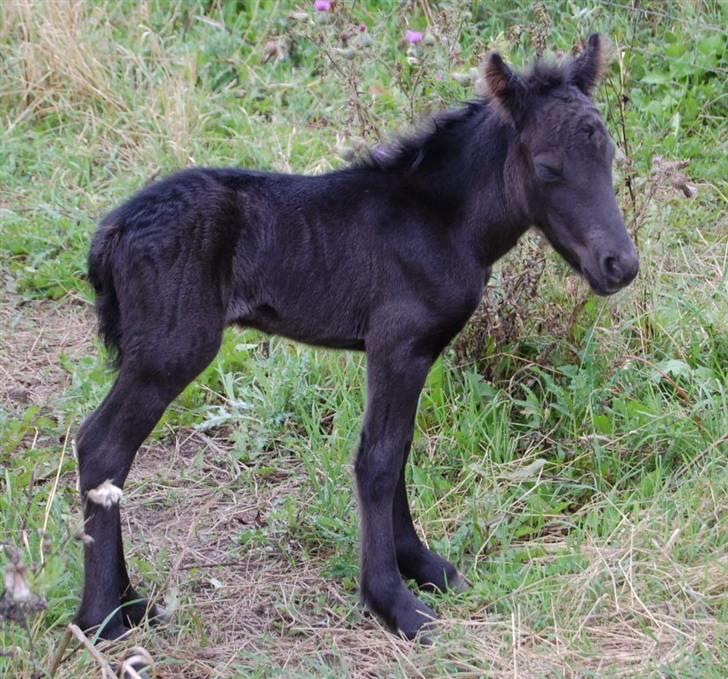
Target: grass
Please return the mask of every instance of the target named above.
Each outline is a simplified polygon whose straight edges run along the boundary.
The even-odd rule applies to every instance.
[[[357,605],[357,517],[350,465],[362,413],[365,360],[357,355],[319,351],[250,332],[229,332],[219,357],[171,408],[137,458],[124,500],[126,544],[132,573],[176,611],[172,622],[155,631],[139,629],[122,645],[100,649],[112,667],[133,644],[149,650],[161,676],[558,676],[720,677],[728,664],[728,384],[727,43],[728,4],[710,1],[643,3],[638,11],[625,2],[533,3],[338,2],[334,15],[315,15],[309,2],[92,2],[10,0],[0,6],[0,253],[0,540],[19,551],[38,610],[17,620],[0,619],[0,676],[45,676],[79,600],[81,579],[80,516],[69,437],[105,394],[113,377],[96,342],[84,271],[86,250],[96,219],[151,177],[194,163],[322,173],[428,113],[473,96],[473,69],[488,48],[496,47],[517,65],[528,62],[534,43],[565,51],[594,28],[611,36],[617,54],[597,101],[622,152],[615,183],[628,223],[638,239],[643,264],[638,282],[613,299],[594,299],[555,257],[528,239],[503,263],[490,287],[486,309],[431,372],[421,403],[409,476],[414,511],[423,537],[464,571],[474,587],[463,595],[424,596],[444,620],[437,643],[426,649],[386,635]],[[98,660],[72,645],[56,676],[98,676]],[[408,50],[401,40],[407,26],[433,34],[436,43]],[[529,294],[522,294],[525,272],[535,272]]]

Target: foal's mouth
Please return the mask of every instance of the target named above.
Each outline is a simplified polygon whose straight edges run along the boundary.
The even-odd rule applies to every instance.
[[[586,266],[580,266],[577,270],[580,274],[589,284],[592,291],[599,296],[609,296],[621,290],[624,286],[620,285],[613,285],[601,280],[593,275]]]
[[[608,296],[615,292],[620,288],[611,286],[605,281],[601,280],[601,277],[593,274],[584,261],[591,258],[585,246],[577,248],[568,248],[558,243],[553,243],[554,247],[561,256],[573,270],[588,282],[592,291],[599,296]]]
[[[576,273],[588,282],[592,291],[599,296],[610,296],[628,285],[634,278],[638,269],[638,259],[635,258],[632,272],[623,274],[620,280],[614,280],[615,276],[609,276],[598,264],[603,259],[608,260],[613,258],[605,255],[603,249],[593,244],[589,244],[572,237],[564,237],[565,228],[560,231],[552,228],[548,232],[539,225],[538,227],[547,238],[554,248]]]
[[[578,249],[583,252],[568,250],[559,250],[561,255],[574,271],[578,273],[583,279],[587,281],[591,289],[596,295],[605,297],[613,294],[622,289],[625,285],[611,283],[599,271],[593,272],[594,262],[598,261],[598,256],[583,247]]]

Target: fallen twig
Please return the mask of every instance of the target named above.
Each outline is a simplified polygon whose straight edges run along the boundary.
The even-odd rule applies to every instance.
[[[70,632],[88,651],[100,667],[103,678],[116,679],[116,675],[108,662],[95,646],[91,642],[81,629],[76,625],[72,623],[67,627]]]

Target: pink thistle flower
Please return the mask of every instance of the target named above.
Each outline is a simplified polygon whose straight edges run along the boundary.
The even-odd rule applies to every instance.
[[[328,0],[316,0],[314,3],[314,9],[318,12],[327,12],[331,10],[332,3]]]
[[[412,31],[414,30],[407,29],[405,34],[405,38],[406,42],[413,45],[418,43],[423,40],[423,34],[417,31]]]

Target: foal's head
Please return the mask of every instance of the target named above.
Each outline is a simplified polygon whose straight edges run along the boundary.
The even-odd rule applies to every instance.
[[[632,281],[638,270],[638,255],[625,227],[615,196],[612,183],[612,164],[615,148],[602,119],[590,98],[600,76],[604,61],[604,46],[598,35],[592,35],[585,50],[574,60],[557,66],[538,63],[529,74],[514,74],[497,54],[491,54],[485,65],[485,82],[492,102],[505,122],[515,128],[526,177],[520,178],[528,188],[528,210],[533,220],[554,247],[572,267],[584,276],[597,294],[606,295],[615,292]]]

